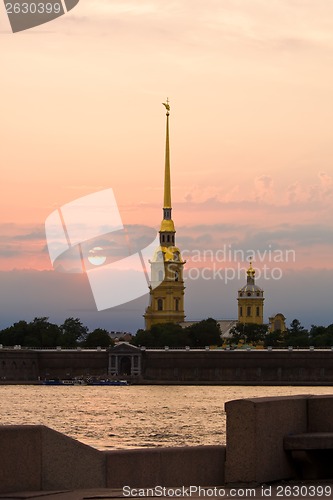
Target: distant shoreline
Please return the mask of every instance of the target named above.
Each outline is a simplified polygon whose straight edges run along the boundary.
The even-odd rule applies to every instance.
[[[319,387],[323,386],[328,387],[332,386],[332,392],[333,390],[333,384],[330,382],[292,382],[294,383],[277,381],[278,382],[259,382],[251,381],[247,382],[241,381],[230,381],[226,382],[216,381],[169,381],[157,380],[155,381],[129,381],[129,385],[134,386],[223,386],[227,387],[230,386],[240,386],[247,387],[245,386],[282,387]],[[20,386],[24,385],[35,386],[44,386],[43,381],[0,381],[0,386]],[[52,386],[50,385],[45,385],[45,387],[67,387],[63,385]],[[74,385],[68,385],[69,388],[78,387]],[[91,385],[80,386],[81,387],[95,387]]]

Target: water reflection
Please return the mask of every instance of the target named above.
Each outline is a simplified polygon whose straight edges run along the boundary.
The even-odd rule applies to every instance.
[[[276,396],[299,394],[332,394],[333,390],[329,387],[268,387],[220,386],[145,386],[101,387],[79,386],[69,387],[53,386],[0,386],[1,405],[0,410],[0,424],[43,424],[99,449],[119,449],[145,447],[225,444],[225,420],[224,403],[229,400],[251,397]]]

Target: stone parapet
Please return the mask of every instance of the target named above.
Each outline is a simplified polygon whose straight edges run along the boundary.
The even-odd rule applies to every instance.
[[[121,488],[128,485],[134,488],[141,487],[188,485],[206,486],[223,484],[224,478],[225,446],[210,446],[161,448],[130,450],[100,451],[44,426],[18,425],[0,426],[0,494],[19,491],[47,491],[69,489],[107,488]]]

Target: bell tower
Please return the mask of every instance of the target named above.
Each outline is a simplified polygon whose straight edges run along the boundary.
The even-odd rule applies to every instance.
[[[250,266],[247,271],[247,284],[238,291],[238,322],[242,323],[263,324],[263,313],[264,301],[263,290],[255,284],[255,270],[252,266],[252,262],[250,262]]]
[[[155,251],[153,258],[150,262],[151,266],[150,301],[144,316],[145,320],[145,327],[148,331],[153,325],[160,323],[179,323],[185,321],[184,306],[184,292],[185,288],[183,278],[183,267],[185,263],[182,258],[179,248],[175,246],[175,235],[176,231],[172,217],[171,194],[170,157],[169,134],[169,124],[170,106],[168,98],[166,102],[162,104],[166,107],[166,138],[165,157],[164,190],[163,219],[161,223],[159,234],[160,245]]]

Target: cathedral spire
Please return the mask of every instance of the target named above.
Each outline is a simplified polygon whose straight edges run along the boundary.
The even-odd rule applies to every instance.
[[[164,186],[163,219],[160,227],[159,236],[160,244],[156,250],[150,262],[151,266],[150,295],[150,303],[145,312],[145,322],[146,330],[149,330],[153,325],[161,323],[181,323],[185,321],[184,306],[184,292],[183,267],[185,262],[182,258],[179,248],[175,246],[175,229],[171,214],[172,210],[171,203],[170,155],[169,140],[169,118],[170,110],[169,99],[162,103],[166,109],[166,142],[165,155]]]
[[[166,109],[166,137],[165,160],[165,168],[164,191],[164,202],[163,209],[171,209],[171,190],[170,167],[170,158],[169,135],[169,121],[170,109],[169,100],[168,97],[166,103],[163,103]]]
[[[247,283],[250,284],[255,284],[255,270],[252,266],[252,260],[250,260],[250,266],[247,271]]]
[[[169,99],[167,99],[165,103],[163,103],[166,109],[166,136],[165,159],[164,187],[164,189],[163,219],[161,223],[160,234],[160,242],[162,246],[170,246],[175,244],[175,229],[171,214],[172,213],[171,200],[171,187],[170,164],[170,156],[169,133],[169,122],[170,108]]]

